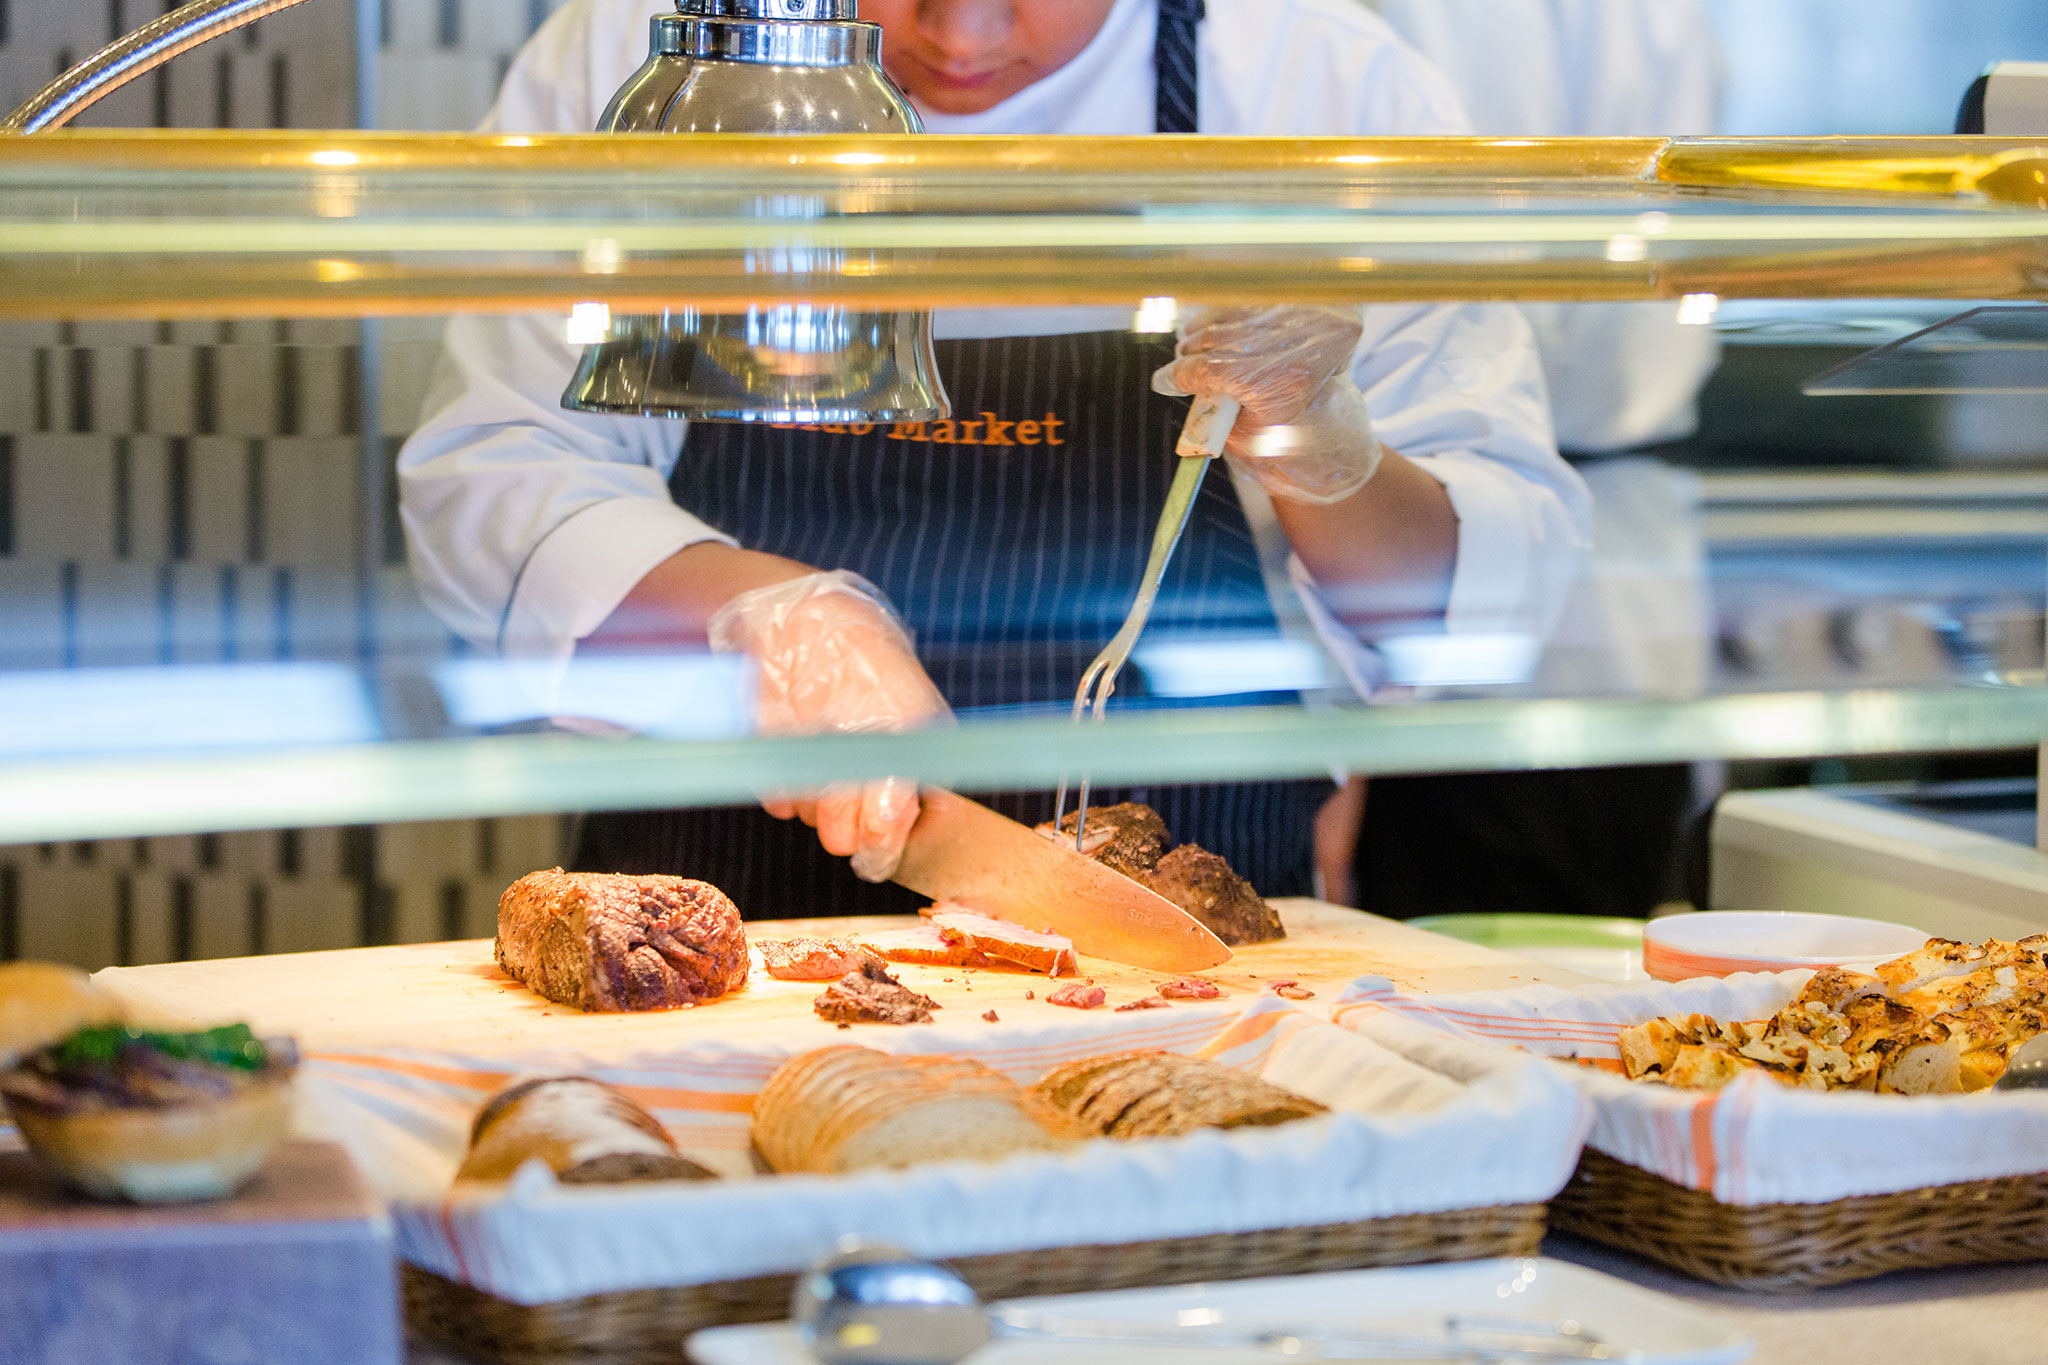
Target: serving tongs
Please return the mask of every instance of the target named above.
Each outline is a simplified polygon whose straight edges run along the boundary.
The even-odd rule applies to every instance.
[[[1227,398],[1196,398],[1175,448],[1180,462],[1155,531],[1151,549],[1135,601],[1121,628],[1085,671],[1076,693],[1072,717],[1077,723],[1090,714],[1101,722],[1119,677],[1147,623],[1173,555],[1191,517],[1192,511],[1211,464],[1222,452],[1242,410],[1238,401]],[[1090,779],[1084,775],[1080,784],[1075,848],[1084,852],[1091,789]],[[1057,792],[1054,830],[1063,824],[1069,785],[1063,778]]]

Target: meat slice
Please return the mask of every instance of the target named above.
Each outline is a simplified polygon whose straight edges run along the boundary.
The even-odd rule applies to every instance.
[[[903,1025],[932,1022],[932,1010],[940,1007],[936,1001],[906,988],[878,962],[869,962],[831,985],[814,1000],[814,1010],[824,1021],[842,1024],[867,1023]]]
[[[1072,941],[1051,933],[1030,931],[1019,926],[962,907],[941,903],[924,912],[948,944],[988,959],[1055,977],[1074,974],[1078,969]]]
[[[1083,983],[1070,983],[1055,989],[1048,994],[1047,999],[1050,1004],[1085,1010],[1099,1008],[1106,1004],[1106,992],[1103,988]]]
[[[851,940],[799,937],[785,940],[767,940],[759,943],[765,969],[770,977],[782,980],[815,982],[834,981],[874,960],[875,954]]]
[[[1155,995],[1138,999],[1117,1007],[1115,1012],[1127,1012],[1169,1008],[1169,1002],[1159,996]]]
[[[951,967],[987,967],[995,964],[970,944],[947,937],[937,924],[926,921],[909,928],[881,931],[861,937],[859,945],[886,961],[916,965]]]
[[[508,973],[548,999],[591,1012],[626,1012],[694,1005],[741,988],[748,977],[749,957],[740,913],[731,900],[710,884],[676,877],[569,874],[558,868],[522,877],[501,896],[495,953],[498,963]]]
[[[1192,843],[1171,849],[1168,829],[1157,812],[1141,804],[1129,803],[1089,810],[1088,830],[1082,851],[1108,867],[1143,884],[1197,919],[1230,946],[1284,939],[1286,932],[1277,914],[1223,858]],[[1050,824],[1038,827],[1041,835],[1074,838],[1080,812],[1065,817],[1057,833]]]
[[[1170,1000],[1175,999],[1203,1000],[1221,998],[1224,992],[1216,983],[1197,977],[1186,977],[1161,984],[1157,989],[1157,995]]]

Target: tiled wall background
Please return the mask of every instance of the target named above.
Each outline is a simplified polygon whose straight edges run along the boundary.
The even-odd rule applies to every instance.
[[[0,599],[7,602],[0,669],[292,658],[360,659],[368,648],[427,656],[458,647],[417,602],[391,525],[389,459],[414,422],[440,329],[434,321],[275,321],[0,325]],[[100,966],[490,934],[499,890],[518,875],[564,858],[565,821],[537,818],[0,848],[0,957],[29,956]],[[314,0],[184,56],[108,98],[79,121],[83,126],[464,128],[484,113],[511,57],[561,0]],[[174,6],[175,0],[0,0],[0,108],[11,108],[100,45]],[[359,70],[370,61],[377,109],[358,118]]]

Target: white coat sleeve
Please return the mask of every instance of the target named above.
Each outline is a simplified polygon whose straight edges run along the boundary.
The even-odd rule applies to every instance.
[[[558,405],[580,353],[567,342],[564,314],[466,315],[451,319],[424,409],[426,416],[397,458],[401,513],[415,579],[427,604],[458,633],[480,645],[512,654],[561,659],[605,620],[644,574],[690,543],[729,539],[671,502],[666,483],[678,456],[684,429],[680,422],[573,414]],[[592,24],[586,0],[561,9],[513,64],[483,132],[581,131],[595,126],[602,104],[631,68],[631,47],[593,52],[593,33],[611,36],[611,26]]]
[[[1381,443],[1409,458],[1444,486],[1458,520],[1457,556],[1443,629],[1447,634],[1518,639],[1534,647],[1553,629],[1590,546],[1591,504],[1584,482],[1558,454],[1540,356],[1527,321],[1512,305],[1370,305],[1354,371]],[[1448,82],[1413,51],[1391,44],[1381,66],[1357,83],[1358,104],[1349,111],[1350,128],[1361,134],[1459,134],[1470,127]],[[1298,558],[1290,567],[1310,618],[1353,677],[1371,676],[1371,665],[1356,658],[1363,641],[1341,628]]]

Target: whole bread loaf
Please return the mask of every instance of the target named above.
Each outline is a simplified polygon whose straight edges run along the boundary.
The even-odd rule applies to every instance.
[[[774,1172],[832,1174],[950,1160],[994,1160],[1021,1152],[1060,1149],[1080,1139],[1070,1121],[999,1073],[971,1059],[942,1056],[893,1056],[860,1047],[835,1047],[799,1056],[777,1070],[755,1101],[752,1132],[756,1149]]]
[[[473,1125],[470,1149],[456,1180],[492,1183],[507,1181],[530,1159],[545,1162],[563,1184],[601,1184],[667,1180],[715,1180],[714,1173],[682,1156],[658,1120],[620,1091],[583,1076],[526,1080],[497,1094],[481,1109]]]
[[[530,874],[509,887],[500,899],[495,958],[504,970],[548,999],[593,1012],[639,1011],[693,1005],[743,987],[749,971],[749,956],[740,914],[731,900],[710,884],[676,877],[572,874],[556,869]]]

